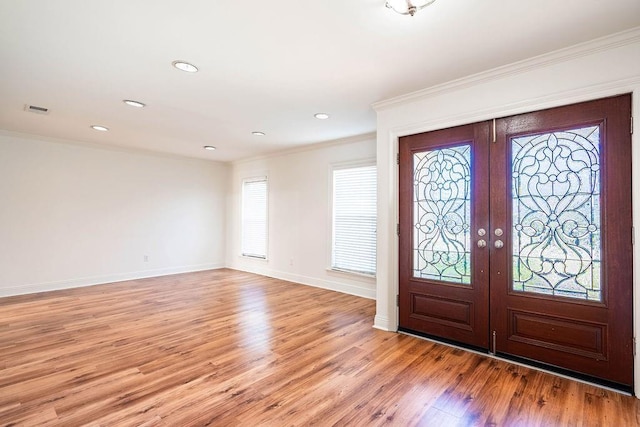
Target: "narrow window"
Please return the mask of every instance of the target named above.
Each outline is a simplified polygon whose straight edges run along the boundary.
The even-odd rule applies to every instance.
[[[245,256],[266,259],[267,253],[268,222],[267,219],[268,204],[267,191],[268,189],[266,176],[257,178],[247,179],[243,181],[242,205],[242,255]]]
[[[376,275],[376,223],[377,219],[376,198],[377,185],[375,165],[333,169],[333,210],[332,259],[331,269],[371,275]]]

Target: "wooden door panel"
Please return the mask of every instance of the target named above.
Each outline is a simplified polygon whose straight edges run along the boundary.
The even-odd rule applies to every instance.
[[[411,297],[411,310],[413,318],[435,323],[448,327],[454,327],[468,331],[472,331],[474,325],[472,324],[473,318],[472,314],[474,309],[472,301],[462,301],[457,299],[445,298],[438,296],[432,296],[425,293],[420,293],[415,291],[410,293]]]
[[[508,325],[508,340],[538,347],[542,349],[547,349],[585,357],[597,360],[607,360],[608,356],[607,342],[608,332],[606,323],[589,322],[550,315],[543,313],[530,312],[519,310],[508,309],[507,313]]]

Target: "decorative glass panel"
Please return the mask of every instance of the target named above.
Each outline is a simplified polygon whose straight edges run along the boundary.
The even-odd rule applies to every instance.
[[[592,301],[601,301],[601,249],[600,196],[600,130],[598,125],[571,130],[527,136],[512,139],[513,248],[513,290],[576,298]]]
[[[413,219],[415,229],[413,235],[413,277],[465,284],[470,284],[471,270],[470,234],[471,198],[471,148],[469,144],[455,147],[415,153],[413,157],[414,170],[414,196]]]

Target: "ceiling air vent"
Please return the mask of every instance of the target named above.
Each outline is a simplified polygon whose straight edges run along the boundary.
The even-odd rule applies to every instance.
[[[44,107],[41,107],[33,105],[29,105],[27,104],[24,109],[25,111],[34,113],[39,114],[43,114],[45,115],[49,113],[49,109]]]

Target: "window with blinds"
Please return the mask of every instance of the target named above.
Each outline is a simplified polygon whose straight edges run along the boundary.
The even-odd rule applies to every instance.
[[[268,186],[266,177],[247,179],[243,181],[242,204],[242,255],[245,256],[266,259],[267,255],[268,219],[267,220],[268,208]]]
[[[333,209],[332,262],[331,269],[371,275],[376,275],[376,226],[377,217],[376,200],[377,182],[375,165],[333,169]]]

